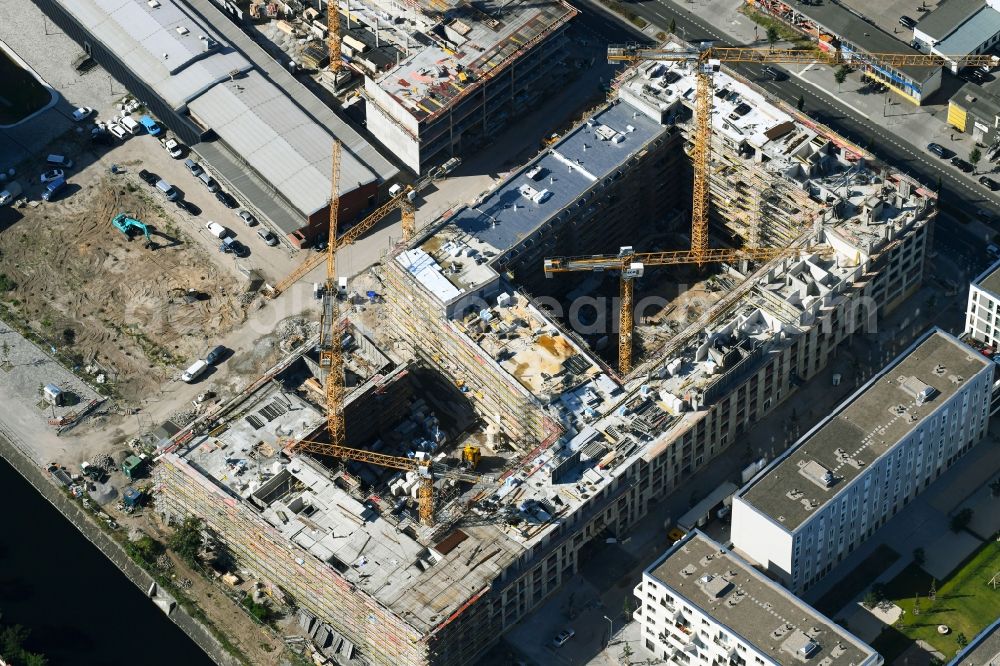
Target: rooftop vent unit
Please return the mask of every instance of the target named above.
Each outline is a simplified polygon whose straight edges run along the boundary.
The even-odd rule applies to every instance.
[[[147,3],[148,6],[153,9],[159,8],[162,4],[157,0],[149,0]]]
[[[180,35],[184,36],[190,33],[189,29],[183,26],[179,26],[176,28],[176,32]]]
[[[835,480],[833,473],[817,461],[812,460],[807,462],[800,467],[799,472],[804,476],[822,488],[828,489],[834,484]]]
[[[938,394],[937,390],[913,376],[906,377],[898,377],[901,389],[915,399],[917,405],[921,405],[934,397]]]
[[[946,368],[943,364],[937,364],[933,370],[933,374],[939,376],[943,376],[944,372],[945,372]]]

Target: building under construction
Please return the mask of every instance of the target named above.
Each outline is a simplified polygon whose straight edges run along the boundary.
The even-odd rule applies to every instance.
[[[385,301],[378,331],[358,336],[399,357],[354,374],[345,412],[349,445],[400,455],[428,455],[443,463],[458,460],[466,444],[482,450],[477,479],[437,478],[435,524],[421,525],[415,508],[419,478],[355,461],[342,466],[283,451],[282,440],[314,437],[324,421],[321,410],[307,407],[310,379],[266,385],[202,436],[163,456],[157,468],[158,509],[176,520],[192,512],[232,551],[241,568],[295,599],[307,628],[337,660],[386,665],[469,664],[576,572],[594,537],[623,536],[659,500],[715,457],[825,366],[834,349],[920,286],[935,208],[934,195],[730,73],[715,74],[711,187],[713,247],[796,246],[802,251],[763,263],[732,262],[705,273],[683,265],[650,269],[635,287],[646,312],[636,317],[637,367],[624,376],[612,370],[616,308],[603,306],[598,296],[617,293],[617,273],[543,278],[543,259],[560,255],[684,248],[688,244],[694,75],[688,64],[649,63],[625,73],[613,100],[478,199],[394,250],[376,270]],[[285,399],[298,406],[264,420],[257,413]],[[379,426],[357,435],[364,413]],[[414,381],[436,382],[432,391]]]
[[[428,167],[484,144],[525,111],[543,100],[547,92],[561,85],[558,77],[552,75],[565,40],[561,32],[578,11],[561,0],[538,2],[519,0],[498,4],[433,0],[429,3],[365,0],[351,4],[347,24],[363,25],[375,33],[377,46],[350,36],[345,41],[349,63],[365,75],[364,94],[367,101],[366,126],[376,139],[395,153],[402,163],[420,175]],[[394,61],[379,56],[388,49],[396,56]]]

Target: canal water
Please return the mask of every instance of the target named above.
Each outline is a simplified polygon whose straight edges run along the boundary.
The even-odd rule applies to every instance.
[[[0,573],[0,610],[3,624],[21,624],[32,631],[25,648],[47,655],[50,666],[209,666],[214,663],[123,574],[4,460],[0,459]]]

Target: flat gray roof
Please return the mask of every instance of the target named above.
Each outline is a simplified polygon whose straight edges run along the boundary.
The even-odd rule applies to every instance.
[[[999,619],[975,637],[970,645],[958,654],[954,660],[947,666],[1000,666],[1000,621]]]
[[[985,290],[990,291],[1000,299],[1000,261],[997,261],[983,273],[975,279],[974,284]]]
[[[950,98],[949,102],[991,123],[994,122],[994,118],[1000,114],[1000,97],[995,93],[1000,92],[1000,86],[984,87],[972,82],[967,82]]]
[[[500,186],[474,205],[458,211],[447,223],[502,252],[511,248],[544,223],[578,200],[581,195],[596,182],[608,176],[665,131],[663,127],[627,103],[618,102],[601,111],[566,135],[549,150],[508,177]],[[534,201],[521,190],[525,185],[538,192],[545,190],[549,193],[540,202]]]
[[[796,11],[809,17],[834,34],[871,53],[888,53],[918,55],[920,52],[853,13],[844,6],[830,2],[817,5],[796,4]],[[915,82],[924,82],[934,69],[926,67],[904,66],[895,69],[907,75]]]
[[[334,136],[303,112],[292,100],[254,69],[239,79],[219,83],[190,103],[191,113],[213,129],[219,137],[280,192],[286,199],[307,217],[328,205],[330,196],[330,177]],[[375,172],[345,149],[342,154],[340,174],[340,193],[349,192],[379,179]]]
[[[1000,12],[990,7],[984,7],[937,44],[936,49],[941,53],[947,55],[966,55],[974,52],[996,34],[1000,31]],[[944,6],[949,6],[946,2]]]
[[[844,402],[818,426],[805,435],[791,451],[772,465],[759,479],[739,494],[742,498],[792,533],[822,506],[835,498],[853,480],[912,431],[920,427],[924,418],[961,389],[972,377],[991,362],[947,333],[935,328],[909,351],[899,357],[857,393]],[[918,405],[914,393],[925,386],[931,386],[938,394]],[[826,486],[817,479],[827,472],[832,473],[833,482]]]
[[[937,8],[927,14],[917,22],[916,29],[939,41],[951,34],[957,27],[961,25],[985,6],[984,0],[945,0],[939,4]]]
[[[818,651],[809,657],[809,663],[823,663],[827,666],[844,666],[861,664],[876,653],[873,649],[777,584],[762,575],[742,559],[696,530],[673,546],[665,555],[646,570],[647,575],[665,585],[702,611],[783,666],[801,666],[804,660],[796,657],[796,650],[810,640],[817,646]]]

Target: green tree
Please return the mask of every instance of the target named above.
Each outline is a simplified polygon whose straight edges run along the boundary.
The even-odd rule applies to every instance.
[[[838,84],[838,91],[842,88],[842,84],[846,81],[849,71],[846,66],[841,66],[834,72],[835,80]]]
[[[875,607],[879,601],[875,593],[871,588],[863,595],[862,603],[865,607],[870,609]]]
[[[630,596],[626,596],[623,603],[622,614],[623,617],[626,622],[631,620],[631,616],[633,608],[632,599]]]
[[[919,616],[921,612],[920,601],[919,594],[915,594],[914,600],[913,613],[914,616]]]
[[[804,111],[805,102],[804,97],[803,95],[800,95],[796,103],[796,107],[800,112]]]
[[[963,648],[967,646],[968,642],[967,638],[964,633],[959,632],[956,637],[956,641],[960,648]]]
[[[936,601],[936,592],[937,594],[936,585],[936,579],[932,578],[931,586],[928,594],[928,598],[932,601]]]
[[[154,564],[163,550],[162,544],[148,535],[144,535],[135,541],[128,541],[125,546],[126,550],[136,563],[150,565]]]
[[[626,642],[623,647],[622,652],[622,657],[626,664],[630,664],[630,658],[633,653],[631,646]]]
[[[982,159],[982,152],[978,147],[974,147],[969,154],[969,161],[974,167],[973,173],[975,173],[975,168]]]
[[[970,508],[964,508],[953,516],[950,522],[950,528],[952,531],[957,533],[965,529],[969,524],[973,516],[973,510]]]
[[[192,566],[198,566],[198,555],[203,544],[202,529],[202,522],[198,517],[188,516],[169,538],[167,543],[170,548],[186,562]]]
[[[767,32],[766,34],[769,45],[773,48],[774,44],[779,41],[780,37],[778,29],[774,26],[767,27]]]
[[[677,32],[676,31],[676,27],[677,28],[675,19],[671,18],[668,31],[672,34]]]

